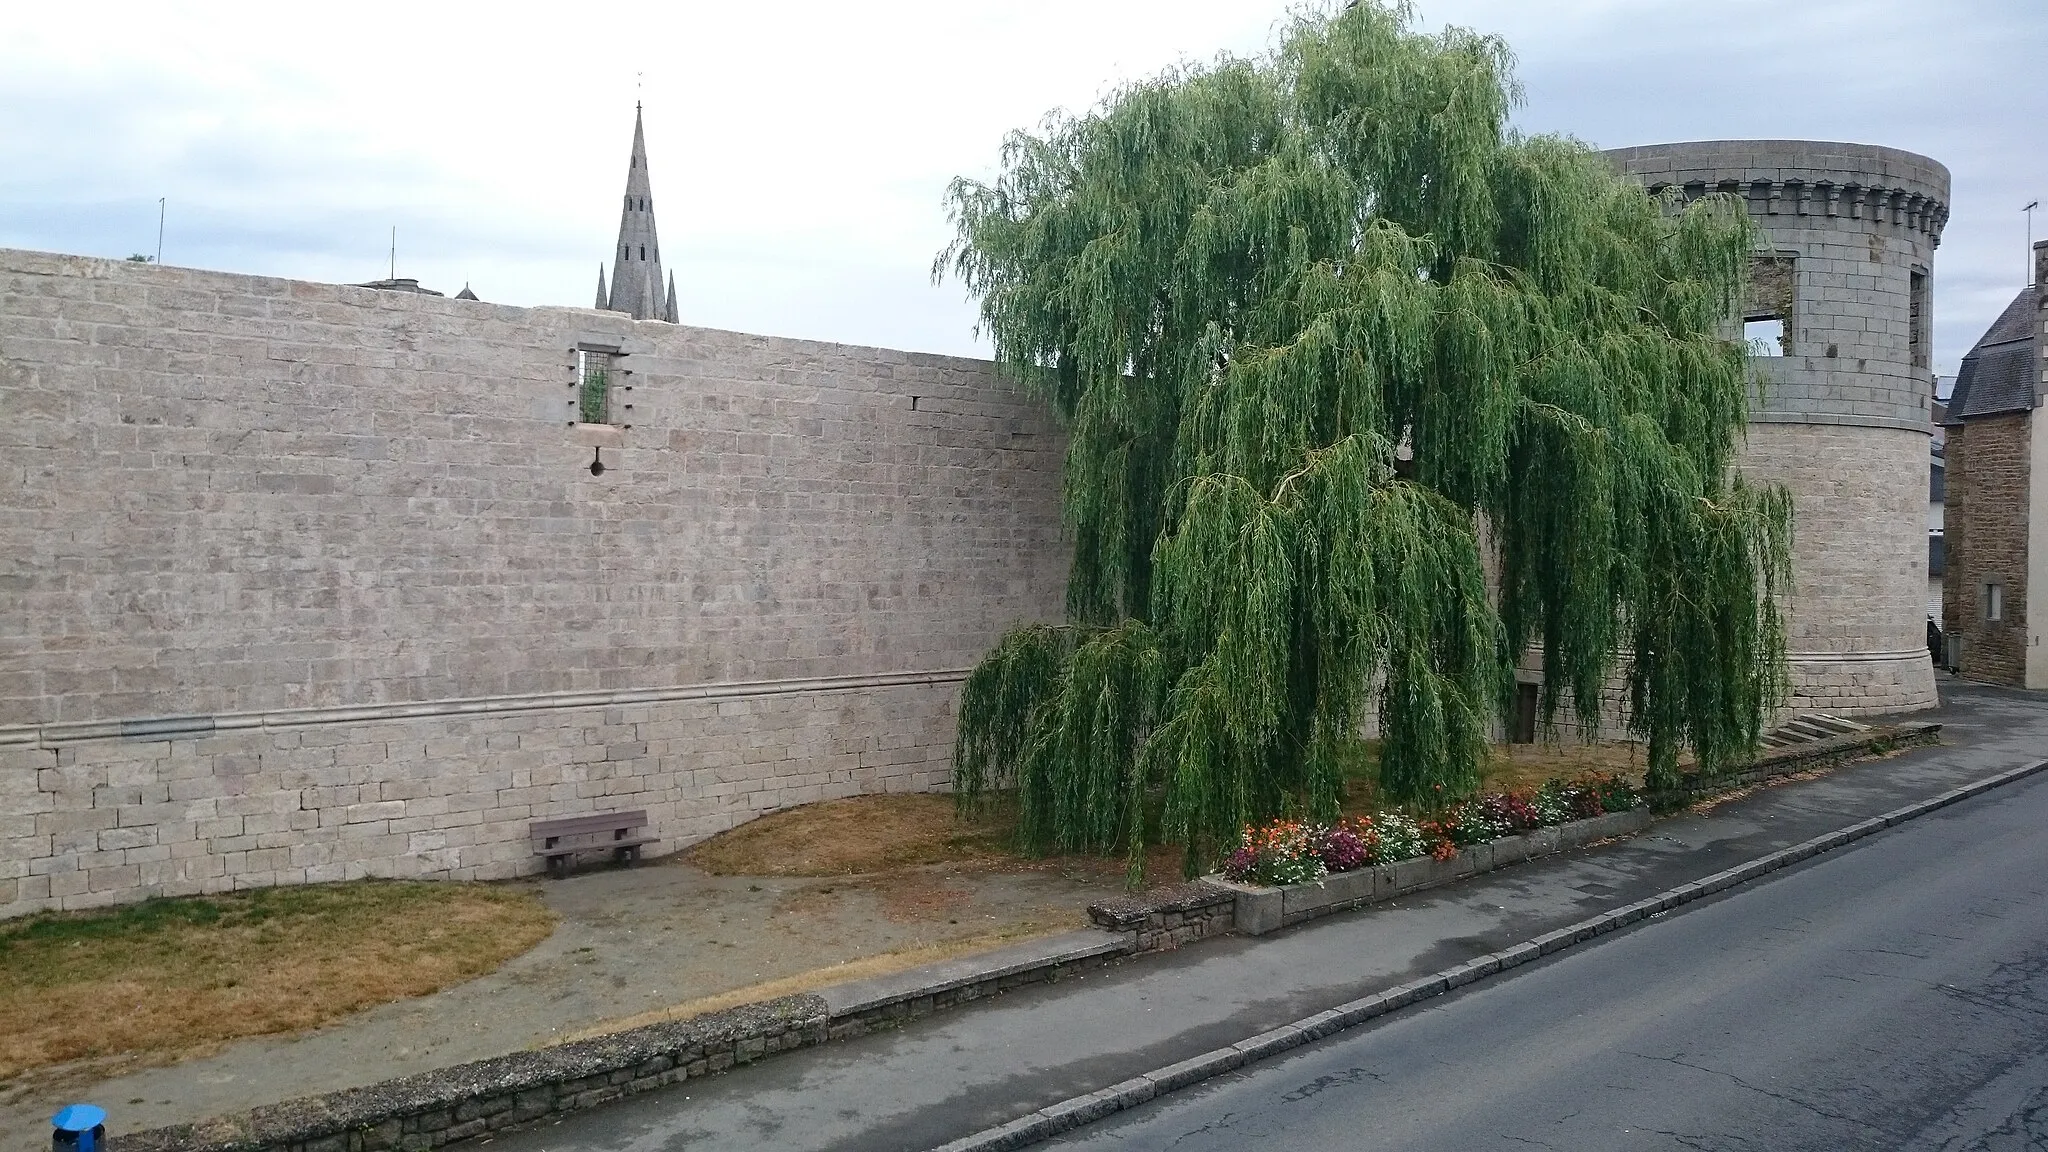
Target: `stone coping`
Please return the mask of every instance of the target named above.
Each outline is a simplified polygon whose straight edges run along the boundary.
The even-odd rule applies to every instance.
[[[1170,913],[1185,913],[1199,910],[1216,903],[1235,898],[1232,893],[1202,879],[1103,901],[1090,906],[1089,911],[1092,920],[1100,927],[1114,931],[1134,931],[1143,926],[1149,917]]]
[[[703,1072],[718,1070],[797,1043],[769,1046],[770,1040],[788,1036],[822,1039],[829,1013],[822,997],[801,993],[676,1022],[633,1029],[603,1037],[478,1061],[358,1088],[261,1107],[248,1112],[109,1138],[111,1152],[340,1152],[431,1147],[686,1078],[698,1064]]]
[[[989,952],[910,969],[900,973],[832,986],[818,992],[834,1019],[874,1011],[978,984],[1023,975],[1049,966],[1076,965],[1120,956],[1132,950],[1130,940],[1092,929],[1083,929],[1027,941]]]
[[[0,747],[56,747],[91,740],[157,740],[200,737],[222,732],[411,720],[424,718],[616,707],[640,704],[732,699],[950,684],[964,681],[972,669],[957,668],[756,681],[723,682],[598,691],[568,691],[482,697],[451,698],[387,704],[329,706],[184,716],[154,717],[39,724],[0,725]]]

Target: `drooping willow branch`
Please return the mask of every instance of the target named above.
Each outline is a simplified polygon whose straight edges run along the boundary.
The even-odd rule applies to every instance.
[[[1014,783],[1026,842],[1041,849],[1133,852],[1154,836],[1188,845],[1191,865],[1246,821],[1288,811],[1330,816],[1369,726],[1379,730],[1378,788],[1388,802],[1441,803],[1474,789],[1488,731],[1512,701],[1513,666],[1540,645],[1543,724],[1567,707],[1596,728],[1609,684],[1625,683],[1627,724],[1648,743],[1652,785],[1669,781],[1686,746],[1709,771],[1747,757],[1784,690],[1781,600],[1788,586],[1791,506],[1783,490],[1748,486],[1732,469],[1750,395],[1742,349],[1728,326],[1756,239],[1739,204],[1714,197],[1686,206],[1622,181],[1582,144],[1507,129],[1516,94],[1506,45],[1463,30],[1418,35],[1405,4],[1367,1],[1334,13],[1300,15],[1269,56],[1181,67],[1006,141],[998,180],[954,182],[948,196],[958,238],[938,262],[976,294],[999,360],[1042,391],[1068,427],[1064,517],[1074,546],[1066,626],[1021,628],[990,652],[963,689],[955,779],[964,801]]]

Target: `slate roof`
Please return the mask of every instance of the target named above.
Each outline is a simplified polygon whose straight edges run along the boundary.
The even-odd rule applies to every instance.
[[[1948,409],[1947,423],[1954,424],[1970,418],[2032,410],[2037,393],[2036,364],[2040,363],[2036,319],[2040,314],[2038,287],[2023,288],[1964,359]]]

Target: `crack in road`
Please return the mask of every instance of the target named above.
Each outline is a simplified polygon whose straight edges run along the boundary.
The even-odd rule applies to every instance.
[[[1383,1076],[1362,1067],[1354,1067],[1342,1073],[1324,1075],[1282,1095],[1281,1100],[1291,1103],[1307,1099],[1333,1087],[1354,1086],[1367,1079],[1383,1085],[1388,1083]]]
[[[1624,1051],[1625,1055],[1656,1062],[1663,1062],[1720,1077],[1741,1088],[1796,1107],[1822,1118],[1848,1124],[1882,1135],[1887,1131],[1883,1127],[1848,1114],[1830,1111],[1814,1103],[1786,1093],[1752,1084],[1733,1073],[1689,1062],[1677,1056],[1663,1057]]]

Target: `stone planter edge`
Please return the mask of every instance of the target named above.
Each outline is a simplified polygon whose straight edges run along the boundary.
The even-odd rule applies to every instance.
[[[1650,825],[1654,815],[1649,807],[1641,807],[1514,835],[1465,848],[1447,862],[1425,857],[1330,875],[1320,880],[1276,888],[1237,884],[1218,875],[1203,876],[1201,882],[1235,895],[1234,930],[1245,935],[1262,935],[1313,919],[1430,889],[1473,875],[1604,840],[1639,833]]]

